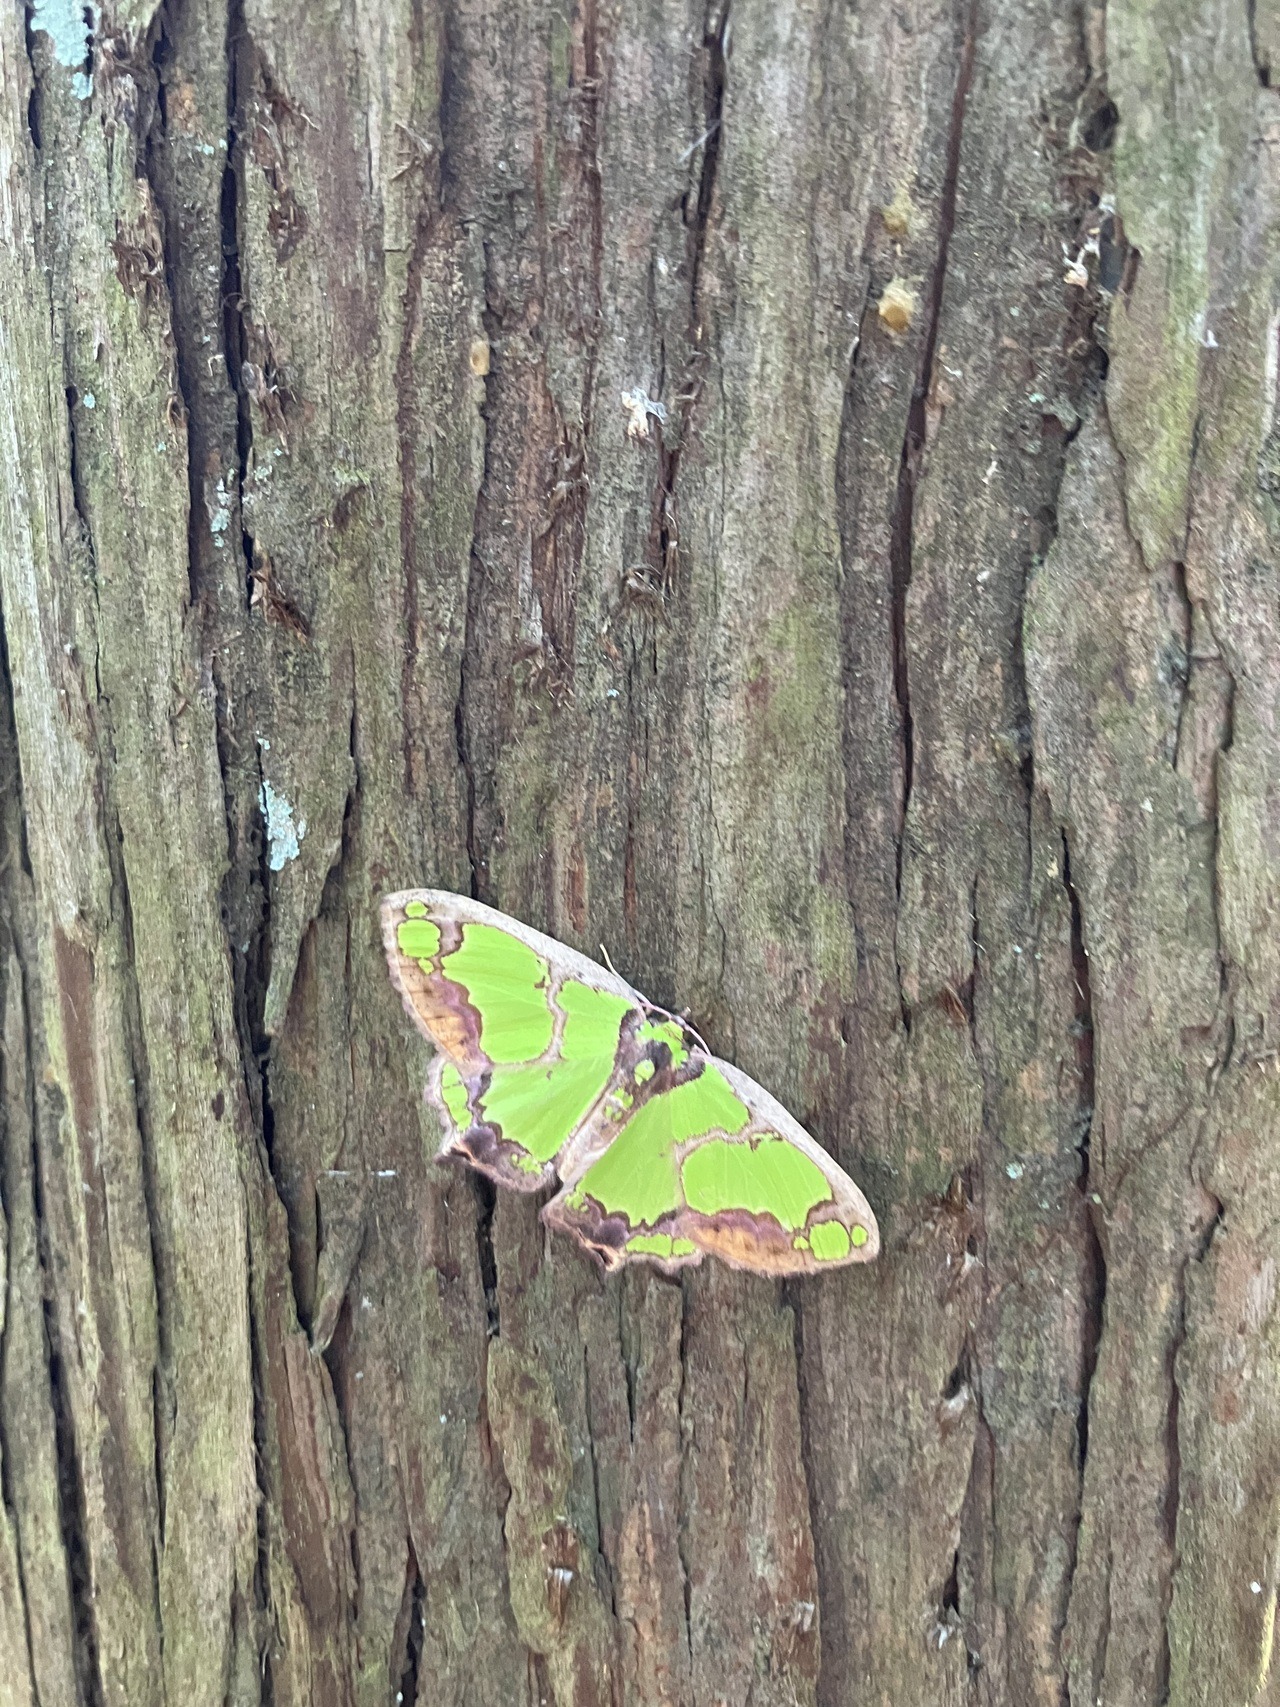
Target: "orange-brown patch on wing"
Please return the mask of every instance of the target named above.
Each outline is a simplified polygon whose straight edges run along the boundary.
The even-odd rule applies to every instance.
[[[480,1017],[467,1001],[461,986],[438,973],[424,974],[416,964],[401,957],[399,966],[403,993],[413,1017],[436,1045],[450,1055],[460,1067],[472,1071],[488,1062],[480,1046]]]
[[[700,1247],[736,1267],[759,1272],[782,1274],[800,1272],[808,1266],[802,1253],[794,1248],[790,1237],[780,1228],[760,1218],[748,1226],[741,1220],[724,1216],[698,1221],[696,1241]]]

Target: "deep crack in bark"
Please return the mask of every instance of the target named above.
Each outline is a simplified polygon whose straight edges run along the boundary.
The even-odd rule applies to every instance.
[[[815,1617],[820,1631],[822,1622],[822,1575],[818,1567],[818,1531],[814,1519],[814,1489],[822,1486],[815,1466],[811,1422],[811,1408],[804,1354],[803,1289],[794,1280],[783,1281],[781,1290],[784,1307],[790,1308],[793,1325],[793,1347],[797,1388],[797,1416],[800,1439],[800,1460],[805,1489],[806,1509],[810,1541],[814,1554]],[[815,1680],[815,1700],[824,1700],[822,1682],[822,1645],[820,1641],[818,1652],[818,1674]]]
[[[686,1483],[691,1471],[692,1453],[684,1448],[692,1442],[693,1429],[689,1427],[689,1442],[686,1441],[685,1409],[688,1369],[687,1348],[689,1298],[689,1280],[687,1274],[680,1277],[681,1297],[681,1317],[678,1353],[680,1380],[676,1404],[676,1414],[680,1433],[681,1453],[678,1486],[679,1507],[676,1524],[677,1553],[680,1565],[685,1644],[685,1650],[692,1664],[693,1646],[692,1621],[692,1577],[689,1553],[688,1521],[690,1506]]]
[[[403,293],[400,339],[394,370],[399,496],[400,551],[404,582],[405,649],[401,669],[404,784],[410,798],[418,791],[408,709],[417,702],[416,677],[419,653],[419,618],[418,585],[421,574],[417,537],[420,501],[419,477],[415,462],[420,433],[413,360],[423,317],[423,272],[441,202],[442,147],[437,146],[421,166],[422,187]],[[410,39],[417,54],[421,54],[423,22],[420,7],[413,7]],[[441,25],[437,47],[442,64],[448,51],[445,32]]]
[[[685,267],[689,283],[689,310],[684,357],[674,378],[679,388],[674,397],[675,432],[671,446],[660,427],[657,437],[658,469],[650,528],[650,542],[660,610],[672,592],[679,564],[679,517],[677,487],[682,455],[692,429],[692,417],[701,392],[706,360],[701,319],[701,285],[717,182],[727,74],[726,46],[730,0],[714,0],[707,13],[701,46],[706,59],[703,73],[704,129],[692,151],[703,150],[695,197],[686,190],[681,204],[687,234]],[[662,350],[664,369],[657,390],[664,389],[666,346]]]
[[[931,384],[951,238],[955,226],[964,121],[974,62],[978,0],[971,0],[959,57],[939,209],[936,258],[930,278],[925,311],[925,328],[900,458],[890,542],[891,616],[894,692],[898,709],[902,748],[902,782],[897,831],[896,884],[899,908],[901,904],[907,818],[914,777],[914,728],[911,708],[906,607],[911,582],[915,491],[926,432],[926,402]],[[902,988],[899,967],[899,990],[904,1028],[910,1031],[910,1007]]]
[[[1098,1228],[1100,1208],[1091,1185],[1092,1142],[1095,1090],[1094,1025],[1089,959],[1085,944],[1082,907],[1072,876],[1068,836],[1065,829],[1061,830],[1062,880],[1070,906],[1072,971],[1075,1002],[1074,1030],[1079,1080],[1077,1113],[1078,1187],[1082,1200],[1083,1252],[1084,1263],[1080,1390],[1076,1416],[1076,1450],[1079,1500],[1064,1586],[1064,1604],[1069,1608],[1079,1556],[1079,1534],[1083,1516],[1085,1482],[1089,1448],[1089,1406],[1104,1325],[1107,1284],[1107,1263]],[[1070,1687],[1064,1666],[1064,1692]]]
[[[496,1205],[496,1188],[488,1178],[470,1168],[467,1173],[477,1204],[476,1233],[478,1265],[484,1293],[488,1333],[495,1338],[500,1332],[500,1319],[496,1260],[492,1235],[492,1223]]]
[[[426,1584],[411,1538],[409,1544],[409,1568],[405,1589],[405,1648],[395,1697],[396,1707],[416,1707],[425,1635],[425,1608]]]
[[[253,427],[248,384],[244,370],[247,354],[247,331],[244,317],[240,257],[239,211],[244,161],[239,137],[243,122],[241,85],[248,37],[243,0],[229,0],[226,39],[227,71],[227,159],[222,178],[221,215],[224,272],[222,289],[224,358],[228,382],[235,394],[237,411],[237,504],[240,544],[244,559],[246,609],[252,597],[255,562],[255,543],[244,527],[244,495],[253,452]]]
[[[0,865],[5,920],[6,978],[18,978],[24,1061],[24,1093],[29,1201],[38,1293],[32,1301],[40,1311],[40,1353],[53,1429],[59,1531],[68,1560],[67,1587],[73,1622],[71,1660],[84,1695],[83,1707],[100,1707],[102,1696],[97,1654],[97,1631],[88,1568],[87,1520],[73,1418],[62,1371],[43,1195],[34,1067],[37,1058],[27,961],[20,944],[23,909],[13,894],[9,863],[16,851],[23,878],[30,884],[33,875],[26,845],[26,822],[6,628],[0,612],[0,740],[13,772],[9,781],[17,816],[17,847],[9,846]],[[6,1237],[4,1306],[0,1313],[0,1431],[8,1421],[2,1388],[9,1378],[8,1339],[14,1318],[12,1242],[15,1213],[9,1155],[0,1151],[0,1196]],[[37,1679],[33,1666],[30,1590],[11,1480],[14,1466],[13,1442],[0,1433],[0,1496],[12,1523],[33,1700],[38,1698]],[[4,1147],[13,1144],[16,1136],[5,1118]],[[14,1068],[0,1058],[0,1074],[5,1082]]]

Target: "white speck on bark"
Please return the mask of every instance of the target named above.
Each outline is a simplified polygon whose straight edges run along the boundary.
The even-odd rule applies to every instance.
[[[628,416],[625,430],[627,439],[647,441],[650,437],[649,418],[653,417],[663,424],[667,422],[667,411],[664,404],[649,397],[644,388],[637,387],[633,390],[621,392],[621,402]]]
[[[227,532],[230,524],[231,498],[223,478],[219,478],[215,492],[215,501],[209,517],[209,528],[216,547],[220,549],[224,548],[224,541],[221,536]]]

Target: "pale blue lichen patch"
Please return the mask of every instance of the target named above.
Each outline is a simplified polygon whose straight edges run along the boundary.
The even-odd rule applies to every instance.
[[[30,28],[48,35],[56,59],[60,64],[73,68],[72,89],[78,99],[87,100],[93,91],[89,69],[93,33],[96,23],[94,8],[80,0],[35,0],[30,13]]]
[[[268,865],[271,870],[278,872],[289,862],[299,858],[301,840],[305,837],[307,826],[306,819],[294,820],[292,805],[284,795],[276,791],[270,782],[263,778],[260,791],[260,804],[268,841]]]

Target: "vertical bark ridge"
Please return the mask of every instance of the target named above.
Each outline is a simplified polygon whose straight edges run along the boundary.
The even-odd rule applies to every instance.
[[[102,1700],[96,1650],[97,1636],[86,1565],[88,1555],[84,1493],[74,1423],[63,1374],[58,1322],[50,1303],[55,1274],[42,1202],[40,1120],[32,1069],[42,1056],[32,1014],[31,970],[36,963],[35,928],[7,636],[0,618],[0,809],[4,851],[0,875],[0,906],[4,920],[2,1107],[4,1148],[0,1161],[0,1200],[4,1238],[3,1301],[0,1305],[0,1494],[4,1518],[0,1541],[5,1577],[0,1613],[15,1670],[12,1685],[17,1702],[78,1698],[94,1706]]]

